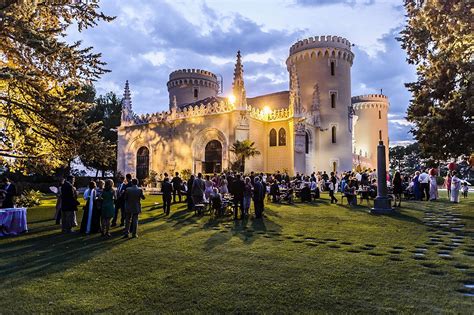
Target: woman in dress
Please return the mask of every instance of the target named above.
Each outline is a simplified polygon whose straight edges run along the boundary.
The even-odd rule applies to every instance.
[[[451,190],[450,201],[454,203],[458,203],[459,201],[459,193],[461,186],[461,181],[457,176],[456,177],[457,173],[456,171],[452,171],[451,186]]]
[[[421,196],[420,185],[419,178],[420,172],[416,170],[415,175],[412,181],[413,181],[413,191],[415,196],[415,200],[421,200]]]
[[[429,200],[432,201],[436,201],[438,198],[438,189],[437,185],[436,174],[434,171],[430,171],[429,180],[429,192],[430,196]]]
[[[393,189],[393,193],[395,198],[394,203],[394,207],[401,207],[401,198],[403,191],[402,180],[401,175],[399,171],[397,171],[394,175],[393,182],[392,180]],[[397,203],[397,199],[398,201],[398,206]]]
[[[97,233],[100,229],[100,220],[96,220],[101,216],[97,213],[101,210],[97,208],[97,195],[96,184],[94,181],[90,181],[88,189],[84,193],[84,198],[86,201],[86,205],[84,206],[84,210],[83,217],[81,223],[80,232],[86,234]]]
[[[101,207],[102,229],[102,235],[109,237],[111,236],[109,231],[110,229],[111,219],[114,217],[115,211],[114,203],[116,199],[116,194],[113,181],[110,179],[105,180],[105,186],[103,191],[101,195]]]
[[[251,205],[252,191],[253,187],[252,186],[250,177],[246,177],[245,179],[244,194],[243,214],[244,216],[248,216],[249,215],[250,203]]]
[[[448,198],[450,201],[451,193],[451,175],[449,170],[445,179],[444,185],[447,190]]]
[[[228,194],[228,182],[225,175],[222,175],[221,178],[220,183],[219,190],[222,195],[227,194]]]
[[[210,196],[213,191],[213,186],[214,184],[212,180],[210,180],[210,176],[208,175],[206,175],[205,185],[205,189],[204,193],[206,201],[207,200],[209,200]]]

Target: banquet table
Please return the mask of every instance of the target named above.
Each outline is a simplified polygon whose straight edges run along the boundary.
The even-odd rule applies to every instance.
[[[18,235],[28,230],[27,225],[27,208],[7,208],[5,209],[0,209],[0,236],[14,235]]]

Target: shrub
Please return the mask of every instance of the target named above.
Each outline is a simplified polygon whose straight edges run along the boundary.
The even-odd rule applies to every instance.
[[[42,194],[40,191],[32,190],[27,190],[29,191],[24,191],[21,195],[16,198],[16,206],[19,207],[23,207],[27,208],[40,205],[41,204],[41,200]]]
[[[437,176],[436,179],[437,185],[440,186],[444,185],[444,183],[445,179],[443,177],[439,176]]]

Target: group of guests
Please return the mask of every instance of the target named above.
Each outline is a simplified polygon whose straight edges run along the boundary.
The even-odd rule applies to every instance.
[[[200,215],[204,204],[209,204],[211,209],[218,215],[223,215],[226,203],[231,203],[235,219],[248,217],[250,213],[251,202],[254,201],[255,217],[259,219],[262,218],[264,209],[264,201],[266,193],[265,181],[262,179],[263,173],[257,175],[252,172],[249,176],[245,176],[241,173],[228,172],[220,175],[216,174],[212,176],[208,175],[204,176],[200,173],[190,176],[186,183],[179,177],[179,173],[175,173],[175,177],[170,180],[169,175],[165,173],[161,191],[163,194],[163,208],[166,215],[170,214],[170,208],[172,193],[175,198],[177,194],[181,202],[181,193],[187,196],[186,202],[189,210],[196,210]],[[176,198],[172,201],[176,202]]]
[[[14,206],[14,199],[17,194],[17,190],[15,185],[12,183],[8,177],[4,177],[2,180],[0,187],[0,208],[13,208]]]
[[[113,180],[109,179],[90,182],[83,196],[86,201],[80,228],[80,232],[87,234],[100,233],[106,237],[111,237],[110,228],[117,225],[118,214],[121,215],[120,227],[124,227],[124,238],[128,238],[131,233],[134,238],[138,237],[137,231],[138,227],[138,216],[141,211],[141,200],[146,199],[142,189],[138,187],[138,180],[127,174],[126,177],[119,180],[120,184],[115,188]],[[68,176],[61,184],[57,192],[56,219],[56,223],[61,223],[63,233],[71,233],[73,228],[77,225],[76,213],[80,204],[77,191],[74,186],[75,180],[74,176]]]

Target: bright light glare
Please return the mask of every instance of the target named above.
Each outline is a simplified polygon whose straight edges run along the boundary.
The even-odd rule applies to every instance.
[[[228,98],[228,99],[231,104],[234,104],[236,100],[235,96],[231,94]]]
[[[263,111],[263,113],[267,115],[271,113],[272,111],[270,107],[268,106],[264,106]]]

